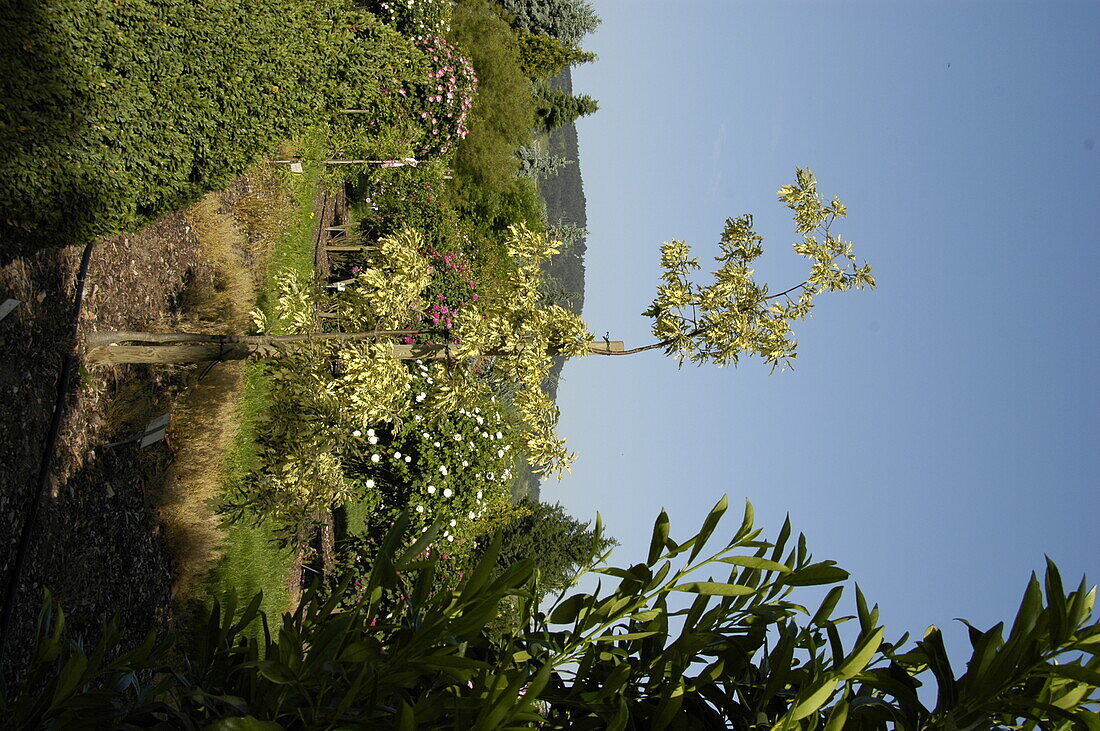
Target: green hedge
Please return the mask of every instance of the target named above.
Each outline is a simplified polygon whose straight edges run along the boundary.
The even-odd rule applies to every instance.
[[[11,0],[0,9],[0,54],[4,67],[0,79],[0,238],[15,249],[62,245],[133,228],[160,213],[191,202],[206,191],[220,188],[258,159],[272,155],[278,143],[313,125],[329,125],[343,103],[367,104],[376,98],[386,77],[418,72],[422,54],[390,27],[338,0],[207,0],[198,3],[175,0]]]

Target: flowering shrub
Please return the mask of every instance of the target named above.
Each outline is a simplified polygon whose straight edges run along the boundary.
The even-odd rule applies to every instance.
[[[419,362],[412,367],[411,391],[414,404],[424,406],[399,428],[385,425],[352,432],[359,443],[358,453],[345,459],[346,471],[359,474],[367,486],[378,491],[381,505],[375,521],[387,522],[406,509],[411,513],[413,528],[420,529],[437,520],[445,521],[440,541],[462,544],[490,529],[501,508],[510,501],[510,488],[516,456],[512,431],[500,408],[491,399],[444,414],[428,408],[429,392],[442,386],[444,365]]]
[[[478,80],[473,67],[467,58],[460,54],[455,47],[440,35],[430,35],[414,42],[432,62],[427,78],[409,83],[407,89],[398,89],[398,94],[409,99],[415,107],[409,111],[415,111],[426,131],[426,138],[417,152],[421,157],[447,154],[458,141],[465,138],[469,131],[466,124]]]
[[[451,335],[458,315],[465,304],[478,301],[477,283],[472,277],[469,265],[465,263],[460,254],[455,252],[442,253],[428,246],[428,252],[432,277],[427,296],[424,301],[425,308],[408,324],[408,329],[426,328],[427,332],[404,336],[402,341],[408,344],[423,342],[430,343],[457,342]]]
[[[438,35],[450,31],[449,21],[454,4],[453,0],[372,0],[364,3],[365,7],[383,21],[391,25],[404,35],[413,38],[418,38],[430,35]]]
[[[518,446],[502,409],[491,398],[444,414],[429,408],[429,392],[442,387],[444,365],[416,362],[412,367],[413,402],[420,407],[401,429],[387,424],[351,432],[358,446],[344,457],[344,471],[360,485],[373,506],[362,532],[352,533],[337,545],[340,567],[358,575],[371,569],[380,539],[403,512],[408,516],[408,537],[410,543],[436,522],[441,526],[436,542],[442,560],[437,588],[450,586],[460,576],[466,559],[478,548],[478,539],[526,515],[530,510],[511,503],[511,487]],[[359,601],[357,594],[343,599],[349,604]]]
[[[357,204],[354,212],[360,219],[360,229],[366,240],[375,240],[409,228],[414,229],[423,236],[426,244],[442,251],[453,251],[461,237],[459,219],[453,207],[447,204],[442,169],[439,165],[422,165],[416,168],[401,168],[396,176],[390,171],[381,171],[371,179],[362,182],[361,189],[354,191],[363,203]]]
[[[391,87],[382,89],[383,99],[374,116],[366,121],[373,135],[395,123],[416,124],[416,131],[408,133],[409,139],[400,140],[417,159],[437,158],[452,152],[459,141],[469,135],[467,124],[478,80],[470,61],[444,38],[438,35],[428,35],[414,41],[415,49],[423,55],[410,65],[407,73],[389,80]]]

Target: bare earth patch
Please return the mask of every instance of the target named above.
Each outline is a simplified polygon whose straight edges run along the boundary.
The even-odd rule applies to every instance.
[[[118,366],[74,373],[66,397],[67,406],[50,468],[48,490],[32,530],[30,547],[16,602],[13,626],[3,669],[8,679],[28,658],[34,623],[46,587],[62,601],[70,637],[94,640],[104,619],[117,612],[128,637],[135,641],[150,630],[167,630],[177,570],[164,538],[154,500],[174,459],[170,439],[140,450],[136,442],[112,447],[106,445],[140,433],[149,419],[168,410],[172,400],[195,379],[196,367]],[[205,260],[189,218],[181,211],[164,216],[138,232],[97,242],[88,272],[77,342],[72,339],[73,293],[82,247],[69,246],[3,262],[0,268],[0,300],[15,299],[21,303],[0,322],[0,481],[0,591],[4,591],[40,466],[64,357],[90,332],[109,330],[167,331],[196,329],[188,319],[189,294],[214,285],[215,271]],[[322,228],[346,221],[347,207],[342,194],[317,196],[314,238],[319,275],[327,273]],[[223,205],[238,203],[249,193],[249,181],[241,177],[221,197]],[[301,584],[301,556],[287,582],[296,590]],[[242,265],[254,271],[264,263],[248,255]]]
[[[66,397],[68,405],[50,468],[50,484],[35,525],[17,600],[5,671],[24,665],[35,616],[47,586],[61,600],[72,637],[94,638],[103,619],[117,612],[130,638],[167,627],[173,571],[149,493],[159,485],[173,456],[166,440],[141,450],[135,442],[113,447],[104,446],[141,432],[150,418],[165,411],[194,369],[128,366],[75,374]],[[64,356],[72,347],[73,287],[82,249],[73,245],[9,261],[0,270],[0,299],[15,298],[22,303],[0,323],[0,431],[6,444],[0,447],[0,554],[4,573],[0,590],[5,590],[28,503],[35,487]],[[197,238],[182,211],[162,217],[137,233],[113,237],[96,243],[89,266],[78,339],[95,330],[179,330],[188,289],[212,282],[213,272],[200,255]]]

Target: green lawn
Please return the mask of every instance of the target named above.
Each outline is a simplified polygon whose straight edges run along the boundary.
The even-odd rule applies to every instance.
[[[266,521],[256,526],[244,522],[223,524],[225,535],[224,553],[211,572],[204,588],[207,601],[233,589],[243,601],[261,591],[265,595],[260,607],[273,619],[289,608],[288,578],[295,560],[295,551],[278,547],[273,540],[276,536],[273,525]],[[305,173],[291,176],[291,184],[295,209],[290,227],[273,248],[259,298],[259,305],[263,308],[273,290],[276,274],[288,268],[310,277],[313,270],[314,241],[313,237],[314,219],[313,205],[321,173],[307,169]],[[248,362],[244,372],[244,391],[241,401],[237,433],[232,451],[226,457],[225,479],[226,491],[250,471],[256,460],[255,437],[257,425],[267,408],[268,394],[267,377],[259,363]]]

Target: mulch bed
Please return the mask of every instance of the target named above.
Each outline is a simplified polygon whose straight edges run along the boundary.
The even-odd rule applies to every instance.
[[[50,461],[48,490],[32,532],[28,558],[20,586],[4,669],[8,675],[24,663],[30,648],[33,621],[47,586],[62,603],[71,637],[93,641],[103,620],[117,612],[123,628],[132,639],[166,627],[172,577],[170,562],[145,490],[161,476],[172,455],[165,441],[140,451],[136,443],[105,447],[142,430],[147,419],[161,412],[184,381],[184,371],[133,366],[90,373],[82,369],[71,378],[58,444]],[[0,555],[3,559],[3,592],[35,485],[55,402],[62,360],[72,348],[73,287],[82,247],[73,246],[43,251],[10,261],[0,268],[0,296],[22,302],[0,325],[0,433],[8,436],[0,454]],[[166,215],[138,232],[97,242],[89,266],[78,339],[92,330],[165,330],[179,325],[183,297],[190,282],[213,277],[198,255],[197,240],[181,212]]]
[[[8,651],[2,661],[8,680],[24,665],[31,647],[33,626],[46,586],[62,601],[70,637],[93,641],[103,620],[117,612],[128,637],[135,641],[150,630],[163,631],[168,627],[173,571],[147,491],[158,484],[171,460],[171,445],[164,441],[140,450],[136,442],[112,447],[104,446],[140,432],[148,419],[162,412],[191,376],[194,367],[124,366],[74,373],[66,398],[67,407],[50,467],[48,490],[33,530],[26,568],[21,579]],[[63,360],[72,347],[73,287],[83,248],[71,245],[0,262],[0,302],[12,297],[21,303],[0,322],[0,433],[7,442],[0,447],[0,590],[4,592],[29,503],[37,481]],[[170,331],[182,327],[187,288],[196,282],[211,282],[214,273],[202,262],[197,241],[182,211],[166,215],[136,233],[109,238],[95,244],[87,279],[77,343],[89,332],[108,330]],[[318,198],[316,241],[321,245],[323,227],[343,222],[347,205],[341,195]],[[239,180],[224,194],[231,198],[245,183]]]
[[[66,398],[67,406],[49,472],[48,490],[32,532],[30,548],[16,603],[13,629],[1,667],[10,682],[29,657],[34,623],[46,587],[63,603],[69,636],[93,642],[104,619],[117,613],[130,641],[136,641],[150,630],[166,631],[171,606],[172,566],[148,492],[158,484],[173,456],[166,440],[140,450],[136,442],[107,448],[107,444],[140,433],[148,419],[163,412],[192,376],[195,367],[163,366],[121,366],[74,373]],[[73,293],[82,247],[62,247],[0,262],[0,302],[12,297],[21,303],[0,322],[0,433],[5,441],[0,450],[0,589],[4,593],[26,511],[37,481],[64,358],[89,332],[109,330],[169,331],[182,328],[187,288],[197,282],[211,282],[214,274],[199,255],[198,242],[182,212],[174,212],[135,233],[104,239],[95,245],[87,278],[77,343],[72,336]],[[319,275],[327,275],[322,228],[347,221],[347,205],[342,194],[318,197],[315,235]],[[228,199],[248,185],[239,179],[224,195]]]

